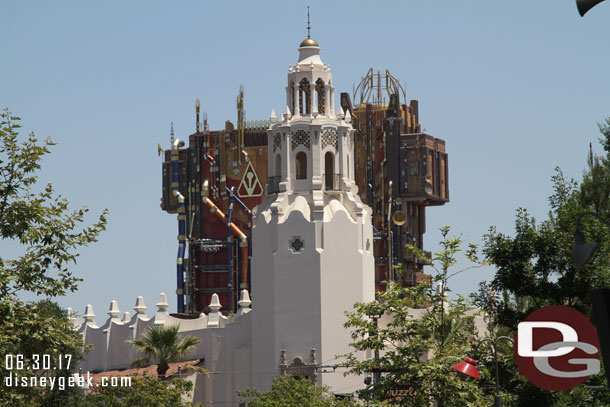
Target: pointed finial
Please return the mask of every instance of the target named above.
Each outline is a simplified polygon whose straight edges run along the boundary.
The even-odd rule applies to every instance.
[[[345,120],[347,123],[351,123],[352,118],[350,113],[349,109],[346,109],[345,112]]]
[[[173,122],[171,122],[170,139],[170,145],[173,145],[174,141],[174,133]]]
[[[142,296],[138,296],[136,300],[136,303],[134,307],[133,308],[136,312],[136,314],[145,314],[147,308],[144,302],[144,300]]]
[[[277,119],[277,117],[274,109],[273,108],[271,113],[270,120],[271,123],[275,123]]]
[[[167,304],[167,299],[166,294],[162,292],[160,295],[159,300],[156,305],[158,309],[158,311],[163,312],[161,311],[166,311],[169,306],[168,302]]]
[[[251,303],[252,303],[248,291],[244,289],[244,290],[241,291],[240,295],[240,299],[238,302],[239,306],[243,308],[245,308],[250,307]]]
[[[242,290],[240,294],[240,298],[238,302],[239,306],[238,315],[243,315],[250,312],[251,311],[250,307],[252,303],[248,292],[246,289]]]
[[[219,300],[219,296],[215,293],[214,293],[211,298],[210,305],[209,303],[209,307],[213,312],[217,312],[221,307],[221,305]]]
[[[96,315],[94,314],[93,307],[91,304],[87,304],[84,315],[83,314],[84,319],[88,322],[94,322]]]
[[[310,36],[310,29],[311,29],[310,25],[310,21],[309,6],[307,8],[308,19],[308,23],[307,27],[308,33],[307,37],[308,39],[312,38]]]
[[[345,116],[345,114],[342,107],[340,105],[339,107],[336,116],[339,119],[343,119]]]
[[[118,302],[116,300],[112,300],[110,304],[109,311],[106,313],[112,318],[117,318],[120,313],[118,306]]]

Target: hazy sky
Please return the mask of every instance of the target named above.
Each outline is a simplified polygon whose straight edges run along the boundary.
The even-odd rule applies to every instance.
[[[444,139],[449,157],[450,204],[428,210],[425,249],[437,250],[438,228],[447,225],[470,242],[478,243],[491,225],[512,234],[516,207],[526,207],[539,221],[546,217],[554,167],[560,166],[566,175],[580,180],[590,142],[599,154],[597,123],[610,115],[610,54],[608,50],[610,2],[601,3],[581,19],[573,0],[521,1],[266,1],[252,2],[156,1],[55,2],[3,0],[0,7],[0,107],[8,107],[22,119],[23,135],[33,130],[42,138],[50,135],[57,144],[44,162],[40,182],[52,181],[57,191],[68,198],[74,208],[87,204],[93,215],[108,207],[110,213],[108,227],[98,243],[84,249],[72,271],[85,279],[77,292],[56,300],[82,313],[86,304],[93,303],[98,322],[104,320],[111,300],[118,300],[120,310],[133,312],[136,296],[143,295],[151,313],[161,291],[167,292],[171,311],[175,311],[176,216],[160,211],[161,161],[156,152],[158,143],[169,149],[169,122],[173,121],[177,137],[184,139],[195,130],[194,101],[198,96],[213,130],[236,118],[235,100],[240,84],[244,85],[247,120],[267,119],[272,109],[283,112],[288,65],[296,63],[298,45],[306,36],[306,5],[311,7],[312,37],[320,43],[322,59],[331,66],[336,92],[350,91],[370,67],[387,69],[407,85],[407,98],[420,100],[420,122],[430,135]],[[448,286],[465,295],[476,289],[477,282],[493,277],[493,268],[462,273]],[[6,258],[17,252],[14,244],[0,242],[0,257]]]

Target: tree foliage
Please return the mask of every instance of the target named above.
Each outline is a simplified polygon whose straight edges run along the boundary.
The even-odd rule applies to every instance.
[[[591,311],[589,295],[592,289],[610,285],[610,234],[605,225],[591,217],[582,217],[581,228],[588,240],[600,243],[596,255],[580,273],[575,270],[571,256],[574,241],[575,221],[580,213],[593,209],[580,200],[580,193],[575,182],[566,180],[559,169],[553,178],[554,194],[549,198],[551,210],[547,219],[537,224],[534,218],[523,208],[518,209],[515,221],[515,231],[513,236],[497,231],[495,227],[491,227],[489,233],[485,235],[483,252],[490,263],[496,266],[496,274],[491,284],[484,284],[475,299],[494,317],[497,324],[515,329],[517,324],[533,311],[546,305],[564,305],[574,307],[589,316]]]
[[[309,380],[302,378],[301,379],[289,376],[277,376],[273,382],[271,390],[265,392],[261,392],[255,389],[249,389],[245,391],[237,392],[243,402],[249,407],[292,407],[296,406],[303,407],[356,407],[358,404],[345,400],[337,400],[327,387],[317,387]]]
[[[606,152],[606,156],[596,156],[590,148],[587,164],[587,169],[583,175],[583,180],[580,185],[580,189],[577,198],[582,205],[599,214],[606,219],[610,218],[610,118],[606,118],[605,123],[599,124],[600,131],[602,135],[599,140]]]
[[[201,404],[184,401],[184,397],[189,395],[193,388],[192,382],[186,380],[173,378],[170,382],[150,376],[145,375],[143,376],[131,376],[131,386],[101,387],[96,387],[93,393],[82,395],[78,403],[72,405],[82,407],[194,407],[201,406]]]
[[[180,339],[178,334],[179,328],[178,324],[171,326],[152,326],[148,330],[141,338],[131,339],[127,343],[134,345],[138,351],[144,355],[144,358],[134,360],[134,364],[139,365],[154,359],[158,363],[157,372],[162,379],[169,368],[169,363],[182,360],[194,351],[196,344],[200,342],[199,338],[190,335]]]
[[[31,366],[31,354],[45,354],[53,356],[69,353],[74,355],[72,367],[76,366],[83,340],[74,332],[66,314],[53,303],[45,302],[26,304],[20,299],[23,294],[29,293],[52,298],[75,290],[80,279],[71,273],[68,267],[76,263],[79,249],[95,241],[106,225],[105,210],[94,224],[81,228],[87,208],[70,210],[66,199],[55,193],[50,182],[37,194],[31,189],[36,189],[38,172],[41,168],[41,161],[54,143],[49,139],[40,142],[32,132],[24,141],[19,138],[19,118],[11,115],[7,108],[0,115],[0,236],[3,241],[11,241],[19,246],[21,254],[11,258],[6,257],[7,252],[3,252],[0,258],[0,354],[3,358],[0,362],[0,379],[4,379],[9,372],[4,364],[4,355],[22,354],[26,357],[25,366]],[[47,401],[52,395],[43,389],[15,388],[0,386],[0,398],[6,405],[53,405],[54,401]],[[48,372],[25,369],[18,373],[24,376],[48,374]],[[58,371],[53,374],[70,374]]]
[[[610,196],[610,118],[600,127],[603,136],[600,140],[607,153],[606,157],[599,157],[590,152],[581,184],[565,178],[560,169],[556,167],[556,174],[552,177],[553,193],[549,198],[550,210],[547,218],[539,223],[522,207],[516,211],[514,235],[499,232],[493,226],[484,237],[483,253],[488,261],[496,267],[496,274],[491,283],[482,283],[479,292],[472,295],[476,303],[484,309],[489,316],[493,333],[514,336],[518,323],[535,310],[548,305],[566,305],[577,309],[591,318],[590,293],[592,289],[610,286],[610,232],[606,226],[593,217],[582,217],[581,228],[587,240],[599,243],[596,255],[579,274],[575,269],[571,257],[574,242],[575,224],[578,215],[586,211],[594,211],[606,219],[610,218],[608,202]],[[507,361],[508,370],[514,373],[501,383],[511,390],[511,406],[537,406],[541,405],[558,406],[602,406],[610,397],[608,390],[593,390],[582,387],[566,392],[547,392],[534,387],[519,375],[512,359]],[[598,385],[604,382],[603,372],[588,379],[587,385]]]
[[[433,264],[438,264],[437,272],[430,281],[415,287],[405,287],[393,281],[386,282],[386,292],[378,292],[378,301],[356,304],[354,311],[348,313],[348,321],[344,326],[352,330],[353,347],[355,351],[348,355],[346,365],[352,374],[369,375],[373,372],[382,372],[377,382],[361,393],[362,398],[369,399],[377,405],[426,406],[435,403],[440,407],[490,405],[489,397],[484,395],[484,386],[458,378],[452,366],[462,361],[472,351],[478,335],[474,325],[474,314],[464,299],[451,300],[445,295],[449,290],[447,283],[449,278],[469,268],[453,272],[452,268],[456,263],[456,255],[461,249],[462,242],[460,238],[449,237],[449,228],[443,228],[442,250],[433,257]],[[393,397],[392,389],[410,389],[406,397]],[[366,360],[360,360],[362,350],[372,356],[375,351],[379,352],[379,359],[372,357]],[[476,260],[472,246],[467,253],[472,260]],[[378,324],[373,315],[385,315]],[[418,254],[416,247],[409,247]]]

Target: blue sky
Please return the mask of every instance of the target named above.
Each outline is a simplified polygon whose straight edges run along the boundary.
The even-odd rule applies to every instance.
[[[236,121],[235,99],[242,83],[245,88],[246,117],[250,120],[267,119],[272,109],[283,112],[284,90],[288,65],[296,63],[298,43],[306,37],[306,6],[311,6],[312,37],[320,43],[323,60],[331,65],[336,92],[350,91],[370,67],[387,69],[407,85],[407,98],[420,100],[420,122],[429,133],[446,141],[449,155],[451,203],[428,210],[425,249],[438,249],[439,227],[448,225],[470,242],[477,243],[492,224],[504,233],[512,233],[516,207],[526,207],[539,221],[546,217],[554,167],[560,166],[566,175],[580,180],[590,142],[600,154],[597,124],[610,114],[610,56],[607,45],[610,3],[604,2],[580,18],[574,0],[550,1],[339,1],[243,2],[165,1],[53,2],[4,0],[0,9],[0,104],[22,118],[23,134],[33,131],[58,143],[44,162],[40,182],[53,181],[54,187],[76,207],[87,204],[93,215],[108,207],[110,212],[108,228],[98,243],[83,250],[73,271],[85,279],[77,292],[56,300],[82,313],[86,304],[91,303],[101,322],[112,299],[118,300],[121,311],[132,310],[136,296],[143,295],[151,313],[161,291],[167,292],[171,311],[175,310],[176,216],[160,211],[161,161],[156,152],[158,142],[168,149],[170,124],[173,120],[177,138],[184,138],[195,130],[194,101],[198,97],[213,129],[221,128],[226,120]],[[476,289],[477,282],[493,277],[492,267],[462,273],[448,284],[454,291],[466,295]],[[8,242],[1,242],[0,257],[7,258],[17,249]]]

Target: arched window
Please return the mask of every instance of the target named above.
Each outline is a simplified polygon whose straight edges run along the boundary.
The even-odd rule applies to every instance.
[[[325,153],[325,190],[334,190],[336,186],[335,187],[334,164],[334,154],[330,152]]]
[[[324,82],[321,78],[316,81],[315,91],[316,89],[317,101],[317,106],[318,112],[322,115],[326,114],[325,113],[325,87]]]
[[[301,151],[296,154],[296,179],[307,179],[307,158],[306,153]]]
[[[296,114],[295,103],[295,96],[294,81],[291,81],[289,87],[288,93],[291,113],[294,115]]]
[[[309,81],[305,78],[303,78],[300,83],[299,90],[299,102],[300,114],[302,115],[311,113],[311,87]]]
[[[275,176],[280,177],[281,177],[282,174],[281,169],[281,155],[279,154],[276,155],[275,166]]]

